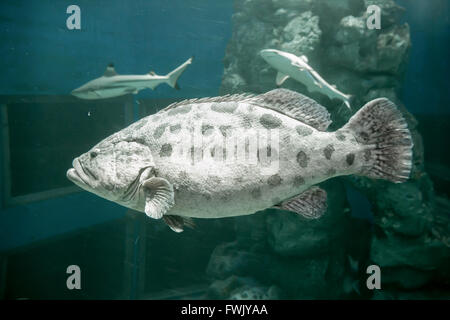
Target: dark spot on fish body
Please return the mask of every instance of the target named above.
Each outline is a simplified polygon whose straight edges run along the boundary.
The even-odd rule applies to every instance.
[[[297,155],[297,161],[299,165],[303,168],[306,168],[308,165],[309,158],[307,154],[303,151],[299,151]]]
[[[332,154],[335,150],[334,146],[331,144],[326,146],[323,152],[325,157],[326,157],[327,160],[330,160],[332,155]]]
[[[250,129],[252,126],[252,120],[249,116],[245,115],[243,115],[241,121],[241,126],[246,129]]]
[[[344,141],[346,140],[346,136],[341,132],[337,131],[339,132],[335,132],[337,133],[335,134],[337,139],[340,141]]]
[[[168,111],[168,115],[173,116],[171,115],[183,114],[187,113],[191,111],[191,106],[189,105],[182,105],[184,106],[179,106],[175,108]]]
[[[282,124],[282,120],[270,114],[263,114],[260,119],[260,123],[267,129],[272,129],[280,127]]]
[[[305,136],[311,135],[313,132],[313,130],[312,129],[307,127],[303,125],[297,125],[296,128],[296,130],[299,135],[304,137]]]
[[[359,133],[359,137],[362,138],[363,142],[367,142],[369,139],[369,135],[368,133],[363,131],[364,132],[361,132]]]
[[[154,138],[158,139],[164,134],[165,130],[168,125],[167,123],[162,123],[164,124],[159,125],[155,130],[153,134]]]
[[[214,127],[210,125],[206,124],[202,125],[201,131],[203,135],[207,136],[213,133],[213,131]]]
[[[281,185],[282,179],[279,174],[274,174],[268,178],[267,182],[269,185],[274,187],[277,186]]]
[[[305,184],[305,181],[303,177],[299,175],[300,176],[295,176],[293,182],[294,187],[298,187]]]
[[[170,132],[175,134],[179,132],[181,129],[181,125],[179,124],[175,124],[177,125],[171,125],[170,128]]]
[[[236,110],[238,105],[235,103],[215,103],[211,105],[211,110],[215,111],[216,112],[228,113],[232,113]]]
[[[254,189],[250,192],[252,197],[252,198],[256,199],[261,198],[261,192],[260,188],[255,188],[257,189]]]
[[[347,166],[351,166],[354,163],[355,155],[352,153],[348,154],[347,153],[346,159],[346,163],[349,165]]]
[[[171,144],[163,144],[160,151],[160,157],[170,157],[172,154],[172,148]]]

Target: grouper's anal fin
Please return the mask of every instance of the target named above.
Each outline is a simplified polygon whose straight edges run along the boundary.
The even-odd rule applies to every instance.
[[[164,215],[163,218],[164,222],[169,226],[171,230],[178,233],[183,232],[185,226],[192,228],[194,228],[195,224],[191,218],[178,216],[176,215]]]
[[[144,181],[142,184],[145,196],[145,212],[148,217],[155,219],[161,219],[169,210],[174,204],[174,193],[172,184],[167,181],[166,179],[157,177],[153,177]]]
[[[318,219],[326,212],[327,208],[327,193],[322,189],[318,187],[314,186],[300,194],[279,204],[274,206],[275,208],[290,211],[298,214],[308,219]]]

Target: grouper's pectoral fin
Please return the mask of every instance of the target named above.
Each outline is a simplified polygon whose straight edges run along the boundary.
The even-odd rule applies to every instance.
[[[184,231],[184,226],[191,227],[189,228],[194,228],[195,224],[191,218],[184,217],[173,215],[164,215],[163,218],[164,222],[174,231],[178,233]]]
[[[276,82],[277,86],[281,86],[289,77],[289,75],[287,75],[281,72],[278,72],[276,78]]]
[[[308,219],[318,219],[326,212],[327,208],[327,193],[322,189],[318,187],[312,187],[302,193],[275,206],[276,208],[294,212]]]
[[[142,184],[144,190],[145,198],[145,214],[151,218],[157,219],[161,219],[166,212],[174,205],[174,193],[172,184],[165,179],[157,177],[153,177],[144,181]]]

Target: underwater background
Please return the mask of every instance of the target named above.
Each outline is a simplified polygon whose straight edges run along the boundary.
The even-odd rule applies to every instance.
[[[63,1],[4,1],[0,3],[1,56],[0,99],[2,130],[1,134],[0,295],[2,299],[411,299],[450,299],[450,201],[450,151],[448,147],[450,112],[449,74],[450,40],[450,3],[446,0],[219,0],[78,1],[74,3]],[[353,96],[351,112],[340,102],[306,90],[302,84],[289,79],[282,86],[310,96],[328,109],[333,121],[333,129],[339,127],[368,100],[386,96],[398,105],[406,118],[414,140],[414,167],[409,182],[397,184],[353,176],[330,179],[320,185],[328,192],[328,211],[321,220],[308,221],[288,212],[278,213],[271,209],[249,216],[223,219],[195,220],[197,227],[176,235],[163,223],[77,188],[65,177],[73,159],[107,136],[175,101],[191,98],[244,92],[261,93],[275,88],[276,71],[257,54],[268,47],[307,56],[311,65],[330,83]],[[111,61],[119,74],[145,74],[151,70],[165,75],[191,56],[196,58],[179,79],[180,91],[164,85],[132,95],[103,100],[81,100],[69,95],[73,89],[101,75]],[[381,30],[368,30],[366,8],[373,3],[381,8]],[[81,29],[69,30],[66,25],[68,5],[77,4],[81,11]],[[378,265],[381,271],[381,289],[369,290],[366,285],[369,265]],[[80,266],[81,289],[69,290],[66,284],[70,265]]]

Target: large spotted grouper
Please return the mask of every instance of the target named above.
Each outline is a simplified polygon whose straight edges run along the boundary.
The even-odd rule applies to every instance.
[[[321,217],[326,210],[326,192],[315,185],[332,177],[353,174],[388,180],[397,183],[407,180],[411,171],[412,141],[406,122],[394,104],[386,98],[380,98],[369,102],[353,115],[347,124],[335,132],[326,132],[331,120],[327,110],[310,98],[286,89],[276,89],[260,95],[236,95],[188,100],[175,103],[153,115],[148,116],[103,140],[87,152],[73,160],[73,168],[68,170],[67,177],[82,188],[104,198],[141,212],[154,219],[162,219],[176,232],[182,231],[184,226],[192,225],[192,218],[217,218],[252,214],[267,208],[276,208],[295,212],[306,218],[315,219]]]

